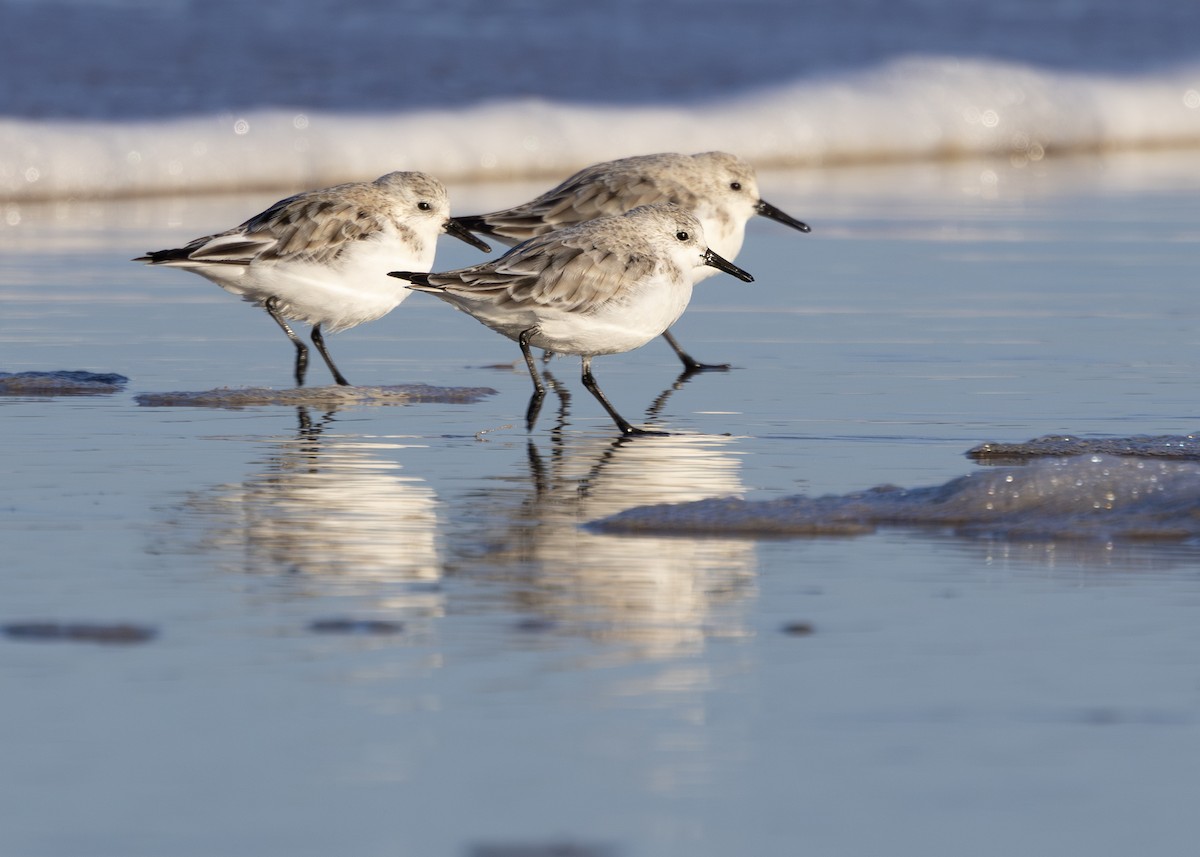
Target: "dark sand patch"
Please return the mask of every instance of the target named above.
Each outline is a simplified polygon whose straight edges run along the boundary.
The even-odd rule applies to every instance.
[[[1191,460],[1200,460],[1200,438],[1195,435],[1179,436],[1172,435],[1085,439],[1068,435],[1050,435],[1023,442],[1010,443],[990,442],[978,445],[965,453],[968,457],[982,462],[1014,463],[1040,457],[1063,457],[1093,454]]]
[[[77,396],[104,395],[120,392],[130,380],[126,376],[114,373],[95,373],[79,370],[58,370],[46,372],[31,371],[16,373],[0,373],[0,395],[11,396]]]
[[[104,644],[133,644],[147,642],[157,637],[157,630],[151,627],[128,624],[68,623],[49,621],[36,621],[5,624],[0,629],[5,636],[14,640],[38,642],[82,642]]]
[[[355,619],[353,618],[338,617],[313,620],[308,627],[311,632],[325,634],[364,635],[393,635],[402,633],[404,629],[404,623],[388,620]]]
[[[425,403],[471,404],[496,393],[495,389],[484,387],[442,387],[420,384],[368,387],[330,385],[326,386],[277,389],[267,388],[221,388],[207,391],[187,392],[143,393],[134,397],[139,405],[149,407],[169,407],[236,408],[276,405],[327,407],[358,405],[402,405]]]

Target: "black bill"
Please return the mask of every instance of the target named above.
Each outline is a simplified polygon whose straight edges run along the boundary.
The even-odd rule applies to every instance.
[[[450,218],[443,229],[446,233],[485,252],[489,253],[493,250],[488,244],[476,236],[463,224],[454,218]]]
[[[753,276],[717,254],[710,249],[704,253],[703,260],[705,264],[732,275],[746,282],[754,282]]]
[[[760,200],[756,207],[757,214],[776,221],[805,233],[811,232],[810,227],[805,223],[796,219],[774,206],[764,200]]]

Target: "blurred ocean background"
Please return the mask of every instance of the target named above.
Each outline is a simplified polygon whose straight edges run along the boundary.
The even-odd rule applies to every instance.
[[[220,191],[285,190],[371,177],[393,169],[423,169],[447,181],[558,177],[590,162],[650,151],[733,150],[762,168],[1005,155],[1018,165],[1058,152],[1200,146],[1200,3],[1105,0],[849,0],[829,4],[788,0],[618,0],[596,3],[381,0],[348,3],[330,0],[0,0],[0,198],[9,201]]]

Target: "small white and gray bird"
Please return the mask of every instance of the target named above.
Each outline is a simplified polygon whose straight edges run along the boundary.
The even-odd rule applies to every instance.
[[[621,215],[602,217],[532,238],[493,261],[445,273],[394,271],[390,275],[408,280],[416,290],[430,292],[519,344],[535,389],[526,418],[531,429],[546,391],[529,350],[531,346],[557,353],[580,355],[582,359],[582,380],[625,435],[653,433],[636,428],[619,415],[598,387],[590,369],[593,356],[631,351],[663,333],[684,312],[701,268],[711,267],[752,283],[753,277],[708,248],[700,220],[676,204],[663,203],[638,207]]]
[[[133,261],[183,268],[207,278],[229,292],[265,308],[296,347],[295,381],[303,387],[309,351],[286,321],[299,321],[312,325],[311,338],[339,385],[349,385],[329,355],[321,331],[335,333],[385,316],[408,296],[410,291],[385,274],[398,266],[427,271],[433,267],[437,238],[444,231],[488,253],[491,248],[451,216],[446,188],[438,179],[420,172],[391,172],[373,181],[349,183],[301,193],[280,201],[231,230],[195,239],[180,248],[149,252]]]
[[[811,228],[760,198],[755,169],[737,156],[723,152],[707,152],[691,155],[664,153],[629,157],[589,166],[528,203],[488,214],[463,216],[457,219],[470,230],[510,245],[601,216],[619,214],[645,204],[671,202],[689,211],[701,221],[710,248],[728,261],[735,259],[744,242],[746,224],[754,215],[766,217],[805,233]],[[711,369],[729,369],[727,364],[714,365],[701,363],[688,354],[668,330],[663,335],[679,357],[687,373]],[[717,273],[712,268],[697,272],[697,281]]]

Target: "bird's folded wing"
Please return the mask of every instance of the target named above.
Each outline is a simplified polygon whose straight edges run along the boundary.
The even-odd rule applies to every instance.
[[[548,307],[571,313],[594,311],[613,299],[619,299],[630,283],[644,278],[654,271],[654,263],[645,253],[619,252],[598,247],[590,241],[535,240],[518,246],[499,260],[446,274],[429,274],[429,283],[453,295],[467,299],[493,301],[499,306],[529,306]]]
[[[610,164],[599,164],[583,170],[561,184],[526,204],[480,217],[474,220],[484,223],[489,234],[521,241],[557,229],[567,227],[603,216],[620,214],[641,205],[671,201],[687,206],[692,200],[679,198],[680,188],[666,186],[655,176],[635,168],[614,170]]]
[[[248,264],[257,260],[276,260],[329,264],[354,242],[385,229],[385,223],[380,213],[334,195],[315,193],[285,199],[231,231],[196,240],[185,247],[188,259],[209,264]]]

